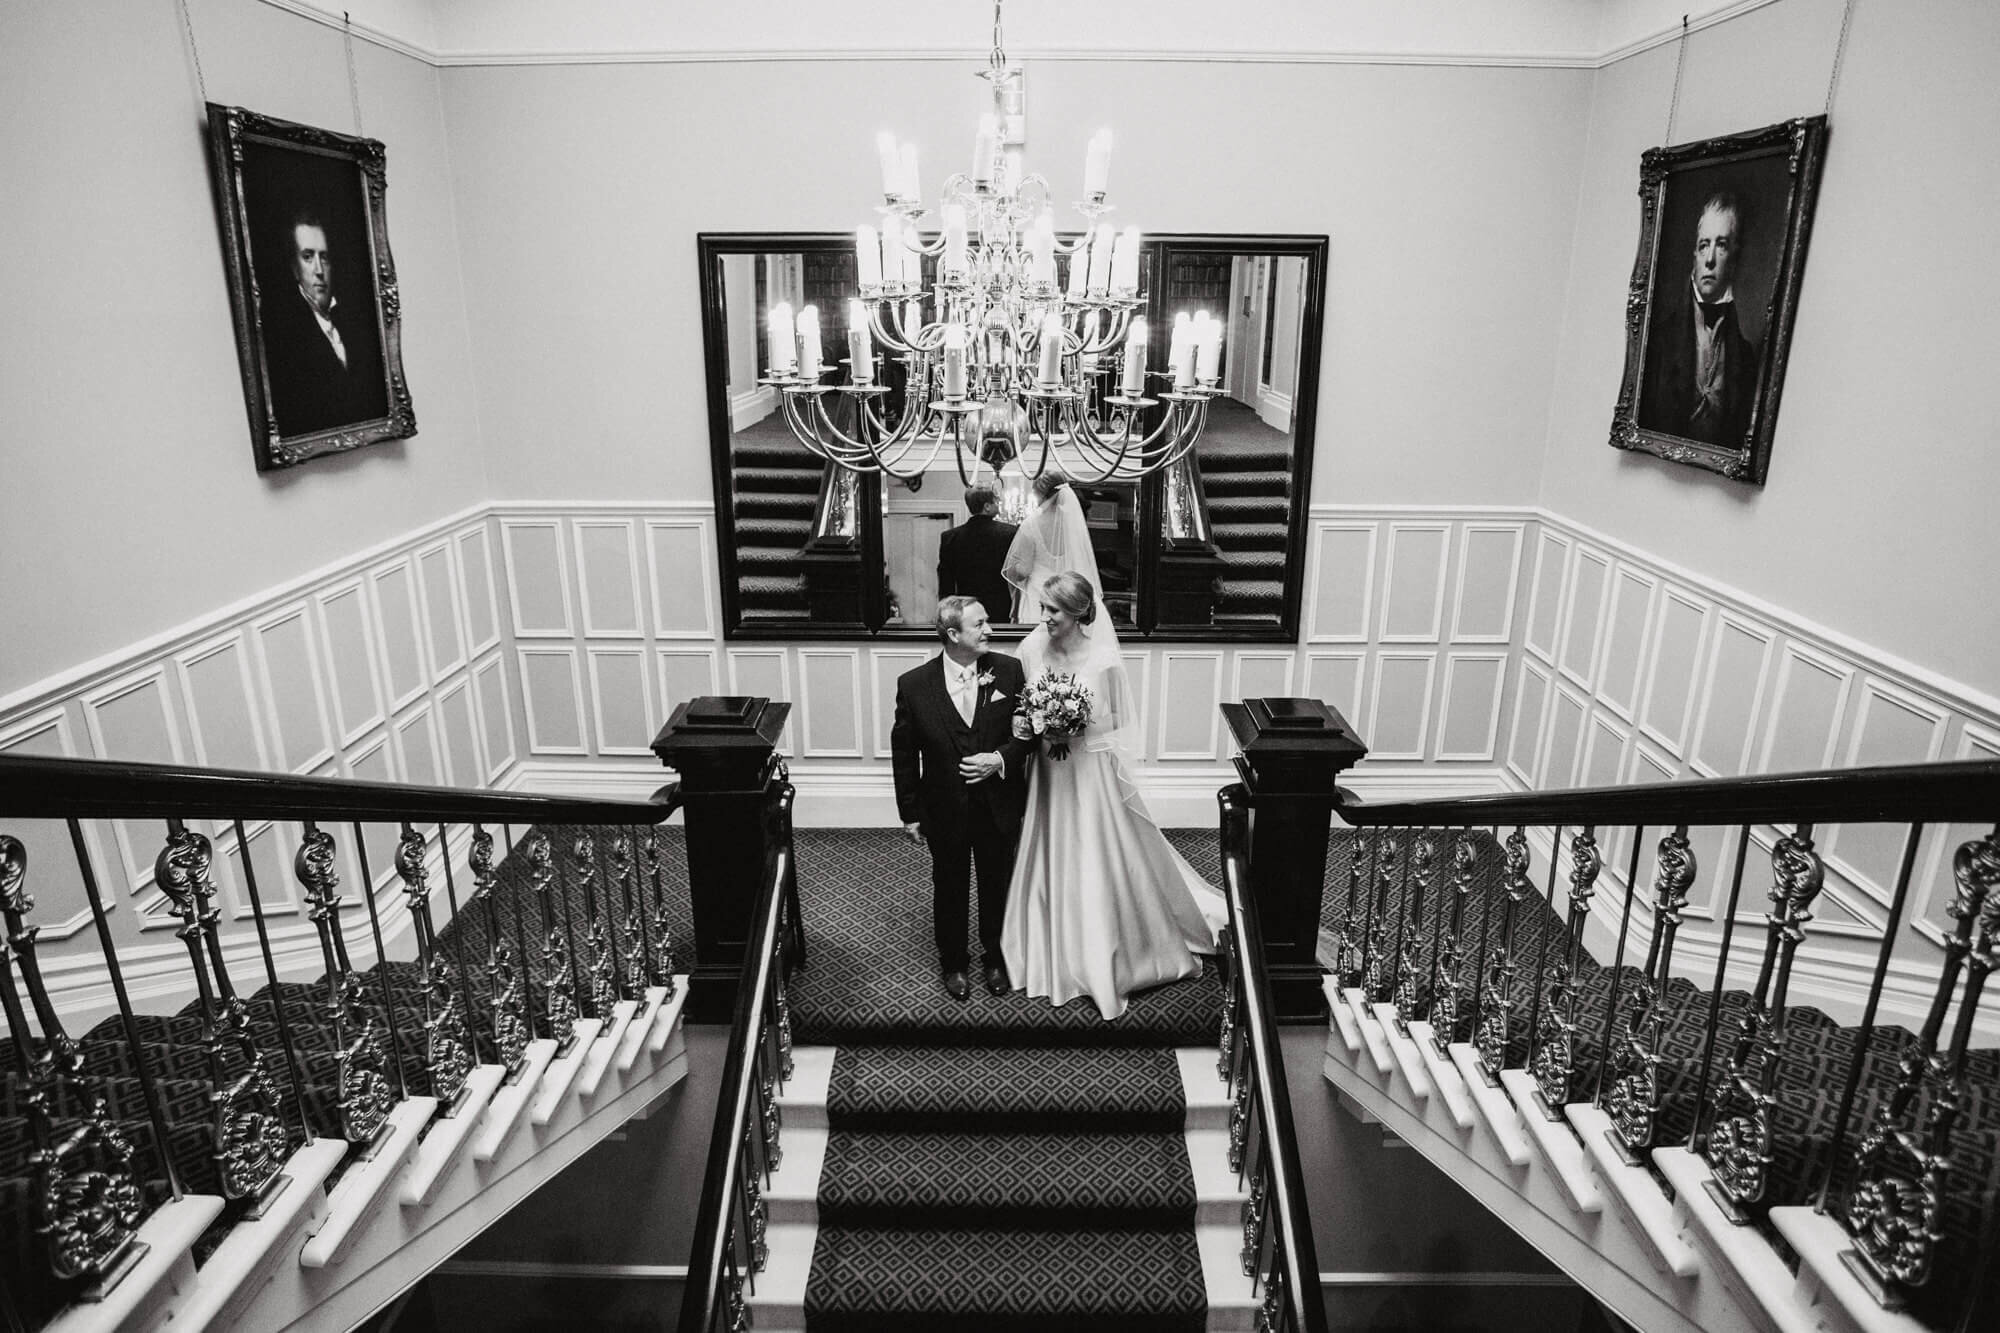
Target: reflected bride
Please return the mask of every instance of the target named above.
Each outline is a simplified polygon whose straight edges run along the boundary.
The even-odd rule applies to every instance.
[[[1125,732],[1136,723],[1136,700],[1125,674],[1115,634],[1091,572],[1065,570],[1031,586],[1041,623],[1022,643],[1020,655],[1029,682],[1049,673],[1069,673],[1090,692],[1090,714],[1079,735],[1069,738],[1067,762],[1038,762],[1031,767],[1026,811],[1001,933],[1003,953],[1016,986],[1059,1005],[1088,994],[1107,1020],[1123,1014],[1130,993],[1201,973],[1199,954],[1210,953],[1227,913],[1223,898],[1171,846],[1147,811],[1135,783]],[[1061,487],[1043,508],[1059,510],[1068,487]],[[1072,496],[1067,505],[1082,529]]]

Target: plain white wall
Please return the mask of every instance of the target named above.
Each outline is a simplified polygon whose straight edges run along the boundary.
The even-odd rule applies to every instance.
[[[0,531],[0,696],[478,502],[488,491],[479,454],[445,140],[434,69],[359,41],[354,51],[366,131],[388,145],[387,227],[402,290],[404,360],[420,431],[418,437],[268,475],[254,470],[195,74],[174,3],[37,2],[0,4],[0,181],[8,203],[0,212],[0,448],[8,497]],[[193,10],[209,100],[352,133],[347,69],[338,32],[250,0],[208,0]]]
[[[1118,135],[1110,182],[1117,220],[1161,232],[1306,232],[1332,235],[1313,499],[1353,502],[1526,503],[1534,497],[1560,318],[1559,288],[1593,76],[1577,70],[1061,62],[1031,68],[1028,165],[1052,178],[1059,201],[1079,194],[1084,140],[1101,125]],[[875,132],[888,127],[920,143],[927,191],[966,166],[984,87],[964,62],[811,61],[443,69],[482,423],[496,496],[508,499],[710,499],[695,240],[701,230],[844,230],[874,218]]]
[[[1596,75],[1539,500],[1546,508],[1990,694],[2000,694],[2000,608],[1982,586],[2000,564],[2000,527],[1992,519],[2000,446],[1990,385],[2000,354],[2000,266],[1992,256],[2000,188],[2000,89],[1991,72],[2000,48],[2000,7],[1983,0],[1932,0],[1922,5],[1857,4],[1831,122],[1828,152],[1767,480],[1761,489],[1606,445],[1623,366],[1625,298],[1639,233],[1639,154],[1663,142],[1676,62],[1672,45],[1611,65]],[[1786,0],[1696,34],[1688,42],[1675,142],[1740,131],[1824,109],[1843,0]]]

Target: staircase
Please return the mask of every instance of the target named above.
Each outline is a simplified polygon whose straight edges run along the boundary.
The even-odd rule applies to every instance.
[[[807,613],[805,586],[799,563],[800,551],[812,538],[823,467],[781,429],[775,432],[753,430],[738,435],[731,451],[733,474],[733,530],[739,606],[746,621],[762,618],[798,619]]]
[[[1199,464],[1214,540],[1224,565],[1219,580],[1213,623],[1220,625],[1249,621],[1268,621],[1283,614],[1292,460],[1288,444],[1199,449]]]
[[[245,877],[264,960],[264,984],[242,999],[220,938],[210,840],[173,816],[153,880],[179,919],[195,996],[173,1013],[136,1013],[126,1003],[123,976],[134,964],[109,947],[101,960],[121,1010],[72,1042],[41,978],[27,847],[0,834],[0,991],[8,1026],[1,1044],[0,1195],[0,1327],[63,1330],[349,1327],[366,1318],[596,1143],[648,1109],[684,1077],[688,903],[665,893],[660,861],[680,854],[650,827],[672,804],[581,802],[333,780],[8,757],[0,762],[0,803],[39,818],[54,809],[139,820],[178,802],[189,820],[218,818],[220,803],[273,819],[313,806],[378,821],[387,812],[531,821],[540,813],[599,821],[527,828],[518,853],[495,865],[490,835],[458,827],[467,858],[452,867],[453,837],[402,824],[391,893],[359,893],[365,924],[341,917],[336,836],[305,822],[296,874],[328,971],[310,984],[278,980],[258,884]],[[455,909],[460,875],[472,895],[442,928],[432,929],[431,884],[440,879]],[[100,938],[112,939],[88,860],[82,865]],[[588,966],[572,971],[566,957],[572,936]],[[382,950],[386,938],[418,956],[392,959]],[[349,963],[349,947],[376,957],[365,970]]]
[[[1679,811],[1664,808],[1653,874],[1618,894],[1587,825],[1533,844],[1520,828],[1500,841],[1463,823],[1508,822],[1507,802],[1545,802],[1528,825],[1569,815],[1590,793],[1484,799],[1492,808],[1422,801],[1375,809],[1349,806],[1361,830],[1334,833],[1322,948],[1337,962],[1323,987],[1332,1017],[1323,1073],[1350,1109],[1406,1140],[1638,1329],[1897,1330],[1992,1327],[1996,1198],[2000,1198],[2000,1053],[1968,1044],[2000,928],[2000,846],[1991,835],[1959,850],[1961,945],[1950,945],[1929,1021],[1920,1032],[1873,1022],[1874,1002],[1843,1022],[1787,994],[1795,955],[1811,943],[1809,910],[1822,875],[1809,822],[1738,872],[1729,905],[1742,984],[1717,990],[1709,971],[1675,970],[1675,937],[1697,873]],[[1595,910],[1613,906],[1611,966],[1583,946]],[[1747,819],[1777,818],[1776,797],[1739,794],[1722,803]],[[1529,870],[1533,856],[1553,857],[1568,886],[1544,897]],[[1903,770],[1906,810],[1952,785]],[[1894,818],[1886,784],[1845,812]],[[1771,905],[1761,924],[1733,895],[1746,887]],[[1892,943],[1909,888],[1907,864],[1886,929]],[[1701,783],[1657,789],[1697,803]],[[1861,1235],[1889,1262],[1861,1260]],[[1915,1149],[1934,1173],[1897,1160]]]

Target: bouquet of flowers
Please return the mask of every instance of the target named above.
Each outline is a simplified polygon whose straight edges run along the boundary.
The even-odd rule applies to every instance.
[[[1091,690],[1072,673],[1044,671],[1024,687],[1017,712],[1025,720],[1032,735],[1048,739],[1047,754],[1052,761],[1067,759],[1069,738],[1080,735],[1091,719],[1094,700]]]

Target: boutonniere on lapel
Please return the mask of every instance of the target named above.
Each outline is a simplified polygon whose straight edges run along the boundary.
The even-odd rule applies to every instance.
[[[979,674],[976,681],[977,685],[982,688],[994,685],[995,677],[994,672],[990,670],[986,670]]]

